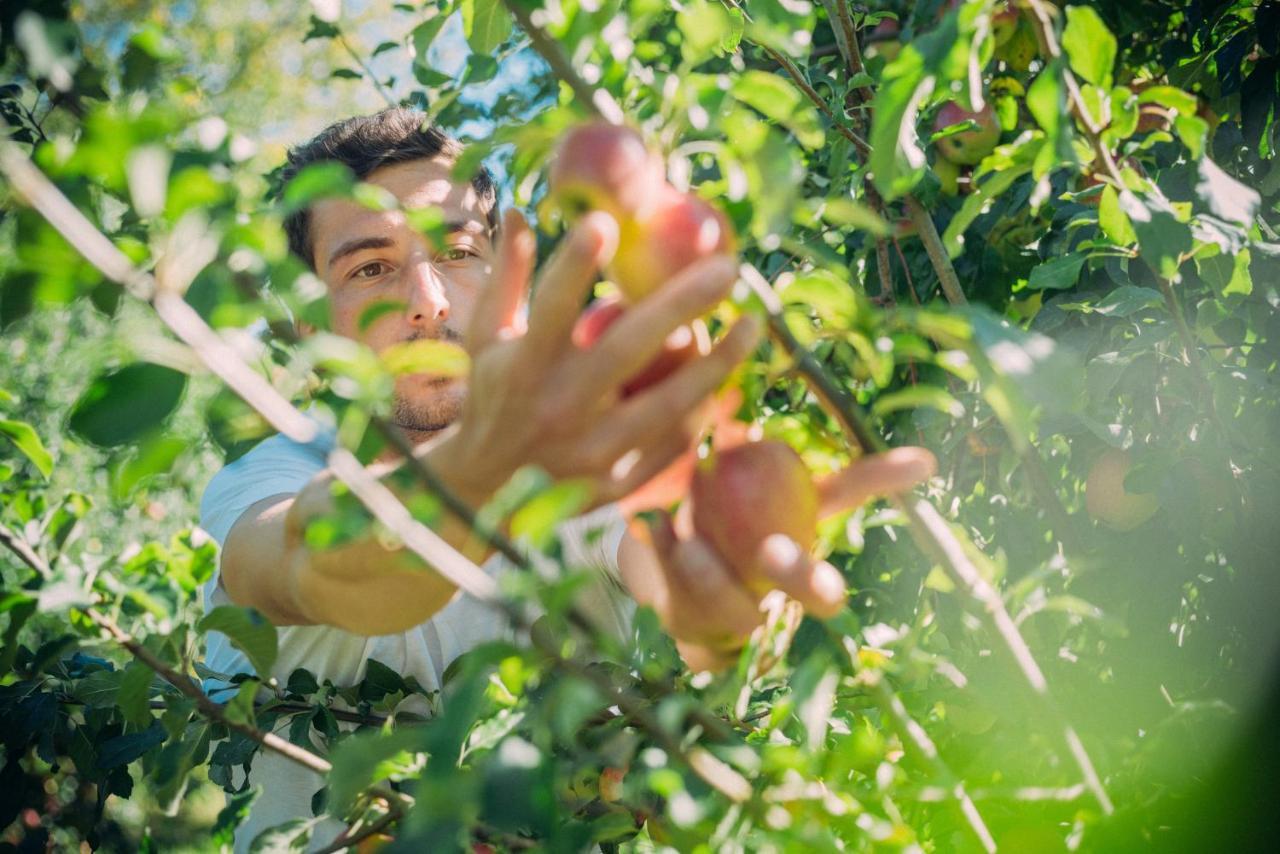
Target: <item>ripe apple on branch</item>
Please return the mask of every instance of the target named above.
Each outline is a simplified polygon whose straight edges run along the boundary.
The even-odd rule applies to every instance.
[[[934,130],[938,132],[953,126],[971,122],[975,127],[950,134],[937,140],[938,155],[956,165],[975,165],[993,151],[999,141],[1001,133],[1000,124],[990,103],[985,103],[982,109],[976,112],[967,110],[959,104],[953,101],[944,104],[935,117]]]

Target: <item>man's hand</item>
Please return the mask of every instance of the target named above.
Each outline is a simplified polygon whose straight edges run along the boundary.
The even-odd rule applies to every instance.
[[[620,549],[619,562],[624,581],[638,602],[652,606],[692,670],[718,670],[731,665],[748,637],[763,620],[760,596],[751,592],[734,570],[692,528],[685,512],[673,519],[662,515],[645,531],[634,528]],[[906,491],[931,477],[937,467],[933,455],[923,448],[902,448],[859,459],[843,471],[818,481],[821,515],[826,517],[861,504],[873,496]],[[815,561],[793,541],[781,534],[767,538],[761,547],[759,568],[768,585],[795,599],[814,617],[833,617],[844,605],[847,590],[840,572],[826,561]]]
[[[520,466],[536,463],[557,478],[583,478],[595,484],[594,504],[608,503],[633,491],[687,450],[696,439],[710,395],[756,344],[761,327],[753,318],[738,322],[708,355],[695,357],[662,382],[622,400],[619,389],[657,355],[671,331],[705,313],[726,296],[736,278],[736,265],[730,257],[712,257],[690,267],[630,310],[607,330],[588,353],[571,343],[571,332],[599,268],[607,262],[617,245],[617,226],[609,216],[597,213],[586,215],[543,269],[530,302],[526,326],[522,309],[528,295],[535,254],[534,238],[520,214],[508,211],[491,283],[478,301],[466,342],[473,360],[467,402],[455,432],[445,440],[450,468],[466,481],[463,497],[480,504]]]

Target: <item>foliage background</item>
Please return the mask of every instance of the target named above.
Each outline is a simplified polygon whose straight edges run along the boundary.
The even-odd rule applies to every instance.
[[[885,506],[830,524],[823,535],[856,592],[846,619],[800,626],[780,667],[758,678],[755,650],[724,680],[689,680],[648,623],[648,642],[600,667],[625,685],[630,671],[679,679],[681,694],[651,699],[664,728],[683,733],[696,703],[734,723],[717,754],[754,781],[757,799],[734,808],[641,729],[595,717],[606,704],[587,681],[552,670],[535,650],[486,649],[457,678],[460,701],[422,736],[374,736],[334,758],[348,793],[385,774],[419,797],[400,838],[406,849],[472,837],[510,845],[522,834],[568,850],[591,838],[631,845],[821,847],[966,850],[978,844],[954,804],[930,799],[945,779],[896,729],[879,684],[887,684],[937,745],[946,772],[965,781],[1002,849],[1242,848],[1267,835],[1274,758],[1276,416],[1276,120],[1280,14],[1273,2],[1095,2],[1057,19],[1089,36],[1067,46],[1070,63],[1009,62],[981,35],[993,3],[970,2],[940,18],[941,1],[850,9],[864,37],[885,11],[898,15],[914,49],[892,65],[869,57],[862,76],[842,57],[837,3],[566,3],[538,18],[580,72],[609,91],[666,151],[672,176],[722,203],[742,234],[746,257],[779,287],[791,330],[892,443],[924,442],[944,463],[928,495],[974,544],[1103,776],[1117,811],[1108,816],[1086,796],[1045,719],[961,593],[908,542],[901,512]],[[199,492],[216,467],[261,436],[264,425],[209,376],[149,311],[89,268],[35,213],[11,203],[0,223],[0,294],[3,523],[54,568],[45,578],[5,552],[0,560],[3,843],[14,847],[216,847],[234,821],[218,791],[246,744],[209,745],[222,732],[95,630],[82,611],[92,596],[170,665],[190,670],[200,650],[196,587],[211,569],[212,547],[190,529]],[[259,317],[319,316],[315,286],[285,254],[269,177],[287,144],[339,117],[405,98],[469,140],[503,178],[505,200],[536,212],[549,247],[559,225],[541,201],[540,167],[555,138],[584,109],[493,1],[415,4],[314,4],[315,18],[283,4],[46,3],[2,12],[3,113],[18,142],[134,261],[149,268],[168,250],[209,234],[214,261],[195,276],[186,298],[286,392],[299,392],[307,372],[356,374],[362,394],[318,396],[340,415],[375,408],[380,370],[322,350],[253,343]],[[840,464],[850,450],[777,345],[764,347],[742,379],[748,416],[799,447],[815,470]],[[972,67],[1007,123],[1001,147],[969,179],[989,193],[945,194],[928,137],[935,105],[970,91]],[[1083,481],[1103,448],[1124,445],[1136,461],[1128,486],[1158,496],[1160,511],[1132,532],[1111,531],[1084,512]],[[299,677],[250,718],[289,721],[293,740],[330,746],[334,691]],[[1100,171],[1082,127],[1067,121],[1067,65],[1111,119],[1102,140],[1130,170],[1101,195],[1082,176]],[[973,308],[949,307],[903,195],[909,189],[952,244],[956,277]],[[362,713],[386,714],[411,687],[377,671],[347,694]],[[620,802],[600,796],[598,769],[630,765]],[[457,766],[400,754],[427,745],[466,756]],[[1169,112],[1168,124],[1138,126],[1137,97]],[[157,384],[179,389],[167,406],[141,407]],[[106,390],[106,418],[87,417],[93,385]],[[1066,799],[1044,802],[1012,787],[1053,787]],[[897,305],[878,303],[885,257]],[[898,132],[920,109],[921,147]],[[333,178],[313,181],[312,195],[351,191]],[[821,104],[812,104],[784,68],[792,62]],[[363,750],[389,759],[378,770],[351,760]],[[745,296],[715,320],[760,306]],[[274,300],[250,296],[269,279]]]

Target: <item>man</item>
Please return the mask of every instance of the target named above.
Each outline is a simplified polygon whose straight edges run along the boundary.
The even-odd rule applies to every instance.
[[[601,573],[579,603],[602,628],[626,637],[633,599],[653,606],[691,668],[723,667],[760,621],[759,602],[702,540],[666,525],[644,538],[629,535],[616,504],[690,451],[708,414],[712,394],[757,342],[760,326],[750,317],[735,325],[708,354],[694,358],[662,383],[622,400],[617,390],[658,352],[670,331],[706,312],[726,296],[737,274],[732,258],[712,258],[694,265],[621,317],[586,355],[571,344],[570,332],[595,279],[617,243],[617,225],[603,213],[585,216],[543,269],[529,299],[535,241],[520,215],[509,211],[497,227],[496,197],[487,172],[466,183],[450,176],[460,148],[412,110],[395,108],[335,124],[290,154],[286,177],[317,161],[344,162],[357,176],[394,194],[404,210],[438,205],[446,221],[445,246],[430,246],[397,211],[373,211],[348,201],[324,200],[286,222],[291,247],[329,287],[332,330],[378,350],[424,337],[464,343],[473,359],[467,382],[403,376],[396,383],[392,419],[420,445],[419,453],[456,495],[478,507],[519,467],[535,463],[557,477],[589,480],[596,509],[560,530],[569,564]],[[447,665],[467,649],[507,633],[500,617],[406,555],[369,537],[315,553],[305,546],[305,527],[331,510],[325,439],[306,447],[274,436],[222,471],[211,482],[202,501],[202,525],[223,546],[219,571],[206,588],[206,606],[230,603],[255,607],[279,627],[279,656],[272,675],[283,681],[298,666],[342,686],[359,682],[371,657],[435,690]],[[236,839],[240,851],[263,829],[310,813],[310,798],[323,781],[274,755],[255,759],[251,782],[265,789]],[[820,484],[826,512],[859,503],[873,493],[905,489],[929,475],[933,459],[924,451],[904,449],[860,464]],[[810,561],[793,542],[777,536],[764,546],[764,568],[775,583],[818,616],[830,616],[842,606],[845,586],[834,567]],[[209,642],[208,666],[221,673],[248,671],[247,662],[218,635]],[[467,527],[452,519],[439,525],[439,534],[460,549],[472,542]],[[331,820],[317,830],[312,842],[330,841],[343,827]],[[396,307],[364,325],[367,309],[383,302]],[[495,557],[483,565],[492,574],[507,568]]]

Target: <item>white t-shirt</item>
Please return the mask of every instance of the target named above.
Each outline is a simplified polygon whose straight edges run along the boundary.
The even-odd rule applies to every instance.
[[[361,682],[371,657],[406,677],[414,677],[428,691],[440,690],[445,669],[461,654],[485,642],[512,637],[512,630],[498,612],[462,593],[427,621],[403,633],[372,637],[360,636],[329,625],[278,627],[278,656],[271,673],[282,685],[296,668],[306,668],[322,683],[326,678],[341,688]],[[325,465],[333,434],[327,431],[306,446],[280,436],[269,438],[219,472],[208,485],[201,501],[201,526],[221,547],[233,525],[249,507],[271,496],[298,493]],[[619,582],[616,555],[626,525],[617,507],[610,505],[564,523],[559,530],[566,566],[597,571],[598,579],[583,589],[577,603],[599,628],[620,638],[629,636],[635,606]],[[311,817],[310,799],[323,784],[323,778],[268,750],[254,756],[249,782],[264,788],[249,816],[236,833],[236,852],[247,851],[250,842],[262,830],[298,818]],[[207,638],[206,667],[221,674],[253,673],[248,661],[222,634],[211,632]],[[217,573],[204,586],[205,609],[231,603]],[[326,844],[345,828],[342,823],[330,818],[316,827],[312,837],[312,848]],[[229,700],[232,692],[226,682],[208,678],[205,690],[217,701]],[[515,569],[497,554],[482,567],[492,577]],[[400,709],[423,713],[427,707],[417,696],[408,698]]]

